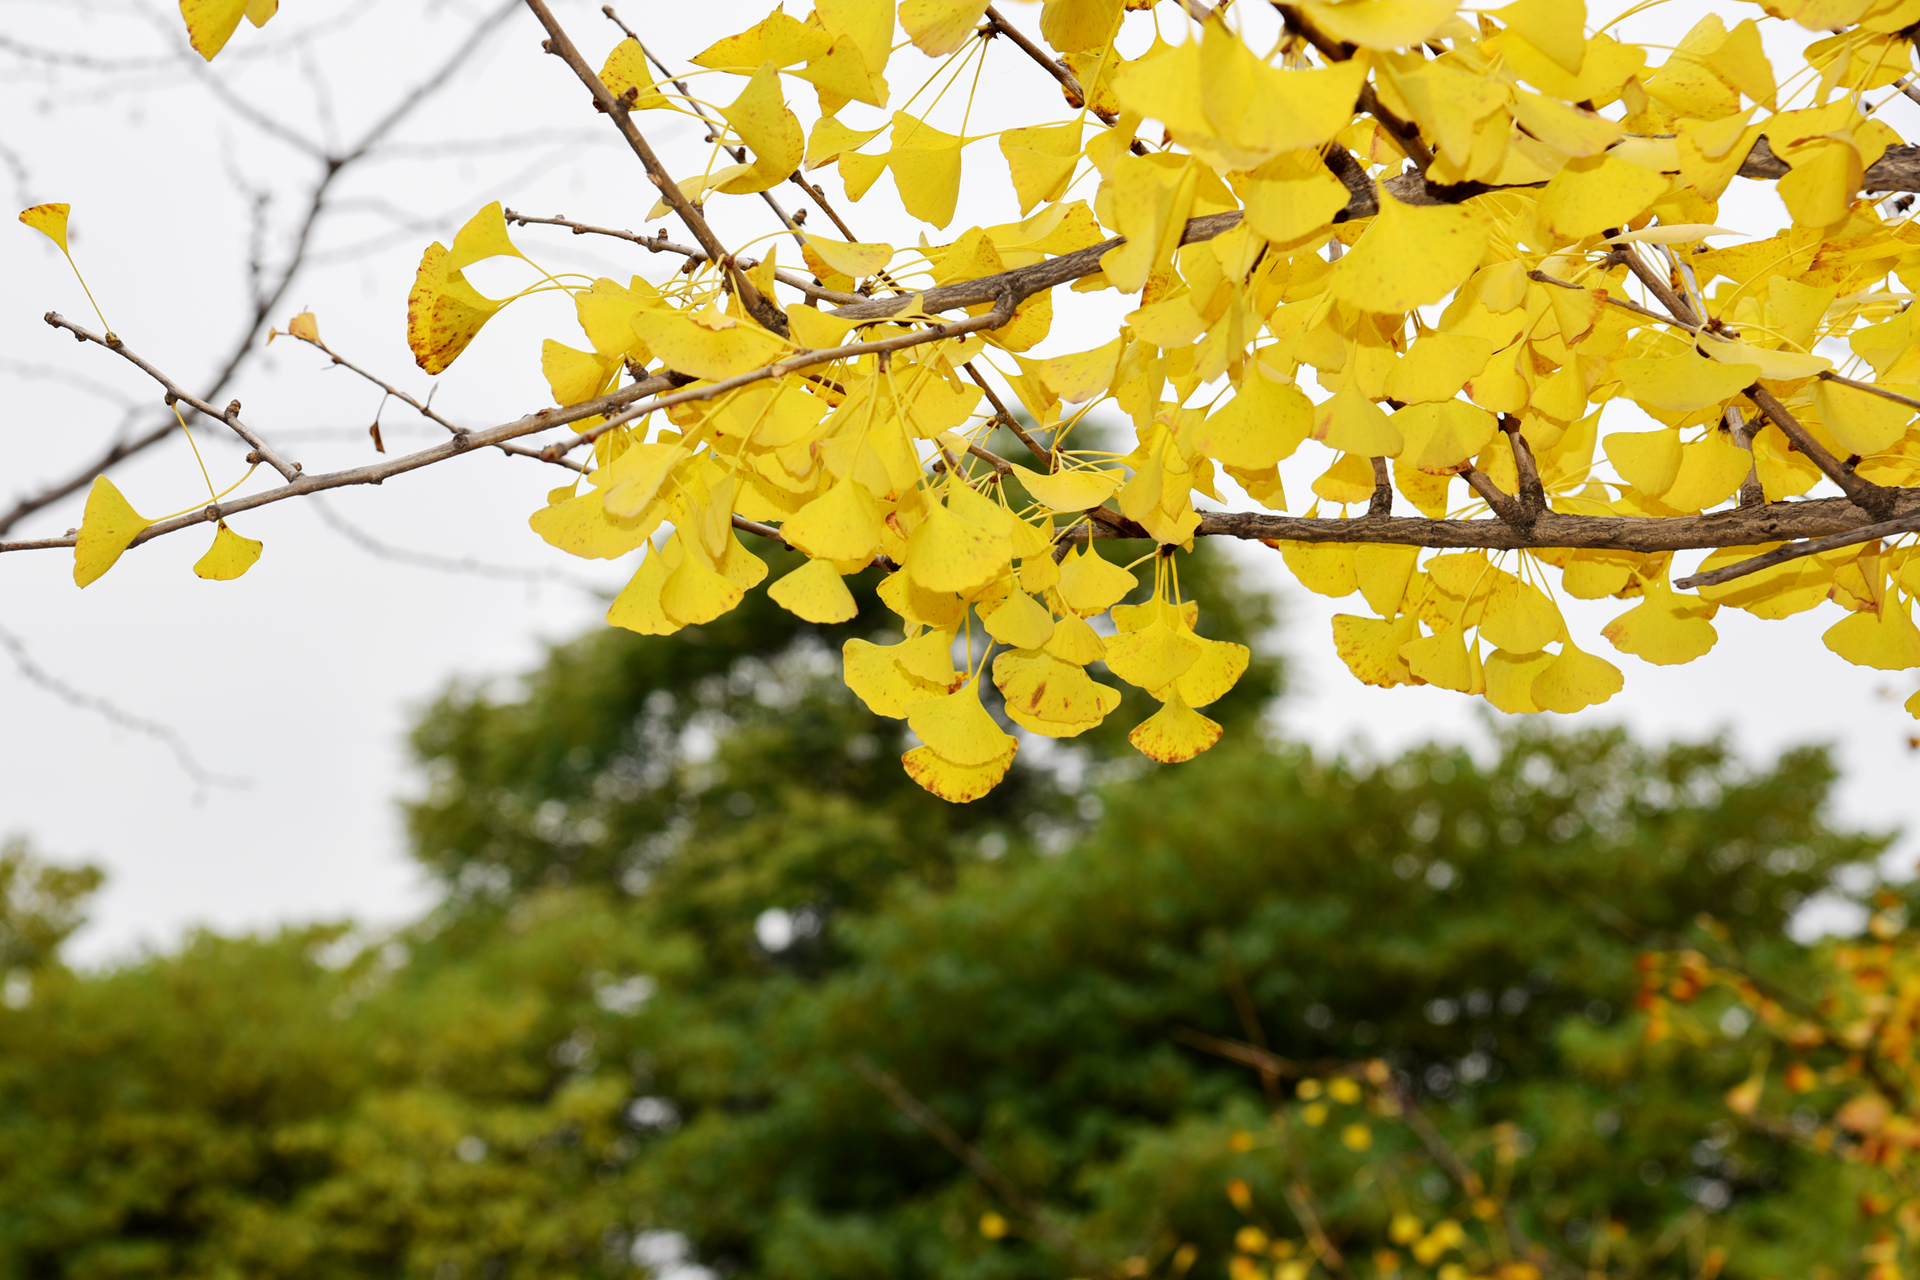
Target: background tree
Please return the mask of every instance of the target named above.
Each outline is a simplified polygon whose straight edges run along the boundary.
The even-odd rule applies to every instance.
[[[1747,771],[1714,744],[1651,751],[1612,735],[1513,735],[1490,763],[1444,748],[1368,764],[1262,743],[1249,697],[1239,743],[1202,771],[1147,770],[1113,732],[1081,737],[1074,766],[1026,763],[988,805],[950,808],[881,763],[887,732],[818,659],[834,632],[712,626],[694,644],[602,630],[558,649],[511,700],[458,688],[423,718],[417,740],[433,789],[413,810],[420,854],[448,889],[435,915],[386,943],[319,928],[259,939],[200,938],[182,952],[91,978],[51,968],[0,1022],[1,1260],[25,1274],[551,1275],[619,1273],[686,1233],[692,1257],[731,1274],[774,1276],[1132,1274],[1307,1266],[1317,1255],[1288,1198],[1298,1196],[1350,1273],[1497,1267],[1475,1201],[1498,1194],[1524,1241],[1507,1264],[1557,1272],[1609,1247],[1596,1269],[1690,1275],[1717,1244],[1735,1275],[1786,1274],[1843,1259],[1872,1235],[1854,1207],[1873,1172],[1835,1164],[1780,1134],[1737,1131],[1720,1094],[1747,1076],[1757,1033],[1724,1021],[1697,1042],[1642,1043],[1636,954],[1717,911],[1731,939],[1784,984],[1806,979],[1807,955],[1780,935],[1787,913],[1838,866],[1874,857],[1881,841],[1828,829],[1821,812],[1833,774],[1817,751]],[[1485,1185],[1463,1193],[1403,1119],[1416,1105]],[[1202,600],[1257,633],[1265,608],[1220,572]]]

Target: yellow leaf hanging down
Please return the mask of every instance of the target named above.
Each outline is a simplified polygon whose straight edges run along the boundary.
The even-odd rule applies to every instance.
[[[1624,680],[1619,670],[1606,660],[1578,649],[1569,642],[1563,642],[1560,654],[1544,667],[1531,686],[1531,697],[1541,710],[1569,714],[1608,700],[1624,686]]]
[[[826,55],[833,45],[833,36],[816,26],[806,24],[776,9],[767,18],[747,30],[717,41],[690,60],[697,66],[751,76],[765,62],[783,68]]]
[[[1024,591],[1014,591],[999,604],[981,612],[981,620],[989,635],[1001,643],[1016,649],[1034,650],[1040,648],[1050,640],[1055,629],[1055,622],[1050,612]]]
[[[1389,620],[1340,614],[1331,619],[1336,651],[1356,678],[1367,684],[1386,687],[1418,682],[1400,651],[1407,644],[1420,638],[1419,620],[1410,614]]]
[[[1082,618],[1100,613],[1122,599],[1138,585],[1138,579],[1130,572],[1104,559],[1090,544],[1084,551],[1077,548],[1069,553],[1062,565],[1058,592],[1065,604]]]
[[[1456,624],[1427,637],[1411,641],[1401,647],[1400,652],[1412,675],[1425,683],[1458,692],[1471,693],[1475,684],[1476,666],[1474,656],[1466,642],[1463,628]]]
[[[1283,153],[1249,173],[1242,187],[1246,223],[1266,239],[1282,242],[1298,239],[1329,225],[1334,215],[1349,202],[1350,194],[1344,184],[1330,171],[1317,152],[1305,149]]]
[[[1829,649],[1850,663],[1881,670],[1904,670],[1920,667],[1920,632],[1912,620],[1910,602],[1888,591],[1878,609],[1853,613],[1824,632],[1823,641]]]
[[[70,205],[66,203],[45,203],[27,208],[18,215],[19,221],[29,227],[41,232],[54,242],[64,254],[69,253],[67,230],[70,211]]]
[[[1171,764],[1185,762],[1204,752],[1217,742],[1222,732],[1221,725],[1194,711],[1176,690],[1157,712],[1134,728],[1129,735],[1129,742],[1144,755],[1159,762]]]
[[[660,597],[668,572],[663,552],[649,544],[644,559],[632,578],[611,604],[606,617],[610,625],[649,635],[669,635],[681,629],[682,624],[668,616],[660,606]]]
[[[1008,737],[1009,747],[1004,755],[978,765],[961,765],[940,756],[929,747],[918,747],[903,755],[902,764],[908,775],[927,791],[951,803],[969,803],[988,794],[1004,777],[1017,751],[1017,742]]]
[[[954,631],[936,628],[897,645],[882,646],[860,639],[848,640],[843,647],[843,676],[848,686],[874,714],[900,719],[905,717],[910,705],[952,692],[964,677],[955,674],[951,654]]]
[[[613,97],[626,101],[632,111],[668,107],[668,101],[658,90],[643,50],[637,39],[630,37],[621,41],[609,54],[598,77]]]
[[[1574,159],[1551,178],[1539,201],[1539,219],[1564,241],[1575,241],[1608,229],[1623,227],[1657,201],[1668,190],[1670,180],[1661,174],[1609,154]]]
[[[768,588],[768,596],[784,608],[807,621],[819,624],[829,624],[849,621],[858,615],[858,604],[839,573],[829,561],[816,559],[808,562],[784,576]]]
[[[1001,729],[981,703],[979,681],[975,679],[957,692],[913,703],[907,710],[908,725],[927,747],[945,760],[960,766],[980,766],[1006,756],[1017,741]]]
[[[960,49],[973,34],[987,8],[988,0],[901,0],[898,10],[899,23],[917,49],[932,57],[943,57]]]
[[[193,571],[199,578],[215,580],[232,580],[241,576],[260,558],[264,543],[235,534],[222,519],[218,523],[214,541],[211,547],[193,567]]]
[[[1199,426],[1195,449],[1225,465],[1258,471],[1291,456],[1313,427],[1313,406],[1297,386],[1277,382],[1260,372],[1257,363],[1250,363],[1236,395]]]
[[[1172,684],[1200,659],[1201,647],[1194,638],[1172,627],[1164,617],[1159,617],[1148,626],[1113,636],[1106,641],[1106,664],[1114,675],[1138,687],[1149,690],[1163,689]]]
[[[619,357],[580,351],[550,339],[544,339],[542,345],[541,367],[557,405],[567,406],[582,402],[610,390],[621,366]]]
[[[904,112],[896,112],[893,121],[892,146],[887,157],[903,207],[910,215],[941,229],[951,223],[957,204],[960,182],[962,137],[943,132]]]
[[[818,498],[809,503],[783,524],[781,532],[788,543],[814,557],[839,561],[865,561],[871,558],[880,543],[883,531],[881,516],[871,495],[858,481],[846,477],[836,483]]]
[[[1684,664],[1707,653],[1717,641],[1717,633],[1708,620],[1716,607],[1691,596],[1680,595],[1663,580],[1645,583],[1645,597],[1639,605],[1609,622],[1601,632],[1618,649],[1659,665]]]
[[[1381,191],[1380,212],[1351,251],[1340,260],[1328,278],[1328,291],[1337,299],[1359,309],[1377,312],[1402,312],[1437,301],[1459,286],[1479,265],[1486,248],[1490,229],[1477,211],[1467,206],[1414,207],[1393,198]]]
[[[1486,656],[1483,665],[1485,696],[1489,702],[1501,711],[1511,714],[1535,713],[1543,709],[1533,698],[1532,689],[1535,679],[1557,660],[1557,655],[1544,651],[1526,654],[1514,654],[1497,649]]]
[[[750,149],[754,159],[748,171],[720,184],[717,190],[727,194],[748,194],[767,190],[783,181],[800,167],[805,155],[806,137],[798,119],[784,104],[777,70],[769,62],[756,71],[738,98],[720,110],[730,126]]]
[[[77,586],[84,588],[107,572],[137,535],[153,523],[135,511],[116,487],[105,476],[97,476],[89,493],[75,547],[74,579]]]
[[[278,0],[180,0],[180,8],[193,49],[209,62],[223,49],[243,17],[260,28],[277,13]]]
[[[1072,737],[1098,725],[1122,702],[1119,691],[1091,680],[1082,666],[1049,652],[1007,651],[994,659],[994,680],[1004,696],[1007,713],[1020,726],[1040,735],[1058,738]]]
[[[1082,125],[1078,122],[1057,126],[1040,126],[1011,129],[1000,134],[999,145],[1008,166],[1023,217],[1041,202],[1058,200],[1064,195],[1081,156]]]

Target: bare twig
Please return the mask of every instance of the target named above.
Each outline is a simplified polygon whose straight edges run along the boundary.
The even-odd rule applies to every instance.
[[[786,316],[732,265],[732,257],[703,215],[687,198],[634,122],[627,103],[614,96],[578,50],[544,0],[524,0],[549,35],[544,47],[563,60],[592,94],[597,106],[611,118],[658,190],[705,251],[710,260],[728,270],[733,288],[758,323],[783,336],[787,330]]]
[[[1677,589],[1690,590],[1719,585],[1793,560],[1863,543],[1920,531],[1920,514],[1870,525],[1854,530],[1786,545],[1752,558],[1721,569],[1676,580],[1672,585]]]
[[[590,593],[603,591],[602,585],[551,567],[527,568],[489,564],[470,557],[453,558],[391,546],[375,538],[339,515],[327,501],[316,496],[309,501],[324,524],[366,552],[379,558],[420,568],[537,585],[562,585]]]
[[[78,341],[95,343],[116,353],[140,369],[161,386],[166,394],[166,401],[170,406],[176,401],[187,404],[202,414],[223,422],[247,443],[260,460],[271,466],[290,482],[301,473],[301,464],[284,461],[255,433],[238,419],[240,403],[234,400],[223,410],[188,392],[113,335],[97,335],[67,320],[56,312],[49,311],[43,318],[49,326],[71,332]]]

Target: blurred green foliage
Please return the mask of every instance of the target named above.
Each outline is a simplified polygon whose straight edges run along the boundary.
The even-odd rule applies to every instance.
[[[1280,670],[1260,661],[1215,715],[1229,737],[1200,762],[1166,770],[1133,757],[1119,732],[1024,748],[1008,784],[964,810],[923,794],[896,767],[902,727],[870,715],[836,680],[835,646],[886,625],[867,583],[858,625],[812,628],[755,598],[720,623],[666,641],[601,630],[557,649],[515,690],[457,687],[421,717],[414,743],[429,785],[408,813],[418,856],[447,889],[429,918],[385,938],[331,926],[190,943],[104,973],[74,974],[50,957],[90,882],[47,871],[15,848],[0,863],[0,952],[14,972],[0,1016],[0,1277],[565,1277],[633,1274],[635,1252],[669,1275],[679,1232],[688,1258],[742,1280],[1227,1273],[1240,1227],[1299,1242],[1299,1187],[1358,1277],[1385,1274],[1393,1213],[1472,1222],[1472,1203],[1408,1127],[1374,1107],[1296,1096],[1300,1076],[1376,1059],[1462,1156],[1502,1183],[1518,1230],[1583,1271],[1601,1240],[1616,1274],[1693,1275],[1709,1239],[1728,1246],[1727,1275],[1847,1274],[1861,1240],[1853,1170],[1729,1123],[1720,1094],[1748,1073],[1757,1043],[1732,1019],[1717,1041],[1644,1046],[1632,1011],[1636,956],[1715,914],[1755,964],[1790,983],[1805,962],[1782,928],[1795,905],[1885,842],[1827,825],[1833,769],[1818,749],[1750,769],[1716,743],[1647,748],[1616,734],[1504,729],[1491,759],[1436,746],[1385,762],[1319,757],[1261,732]],[[1182,572],[1209,635],[1260,642],[1273,618],[1222,561],[1197,555]],[[1286,1065],[1262,1075],[1232,1056]]]

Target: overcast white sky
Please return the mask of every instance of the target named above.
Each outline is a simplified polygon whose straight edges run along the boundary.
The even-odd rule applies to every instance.
[[[75,954],[94,962],[173,942],[195,923],[235,930],[338,915],[397,921],[429,901],[406,856],[396,799],[416,786],[403,745],[410,716],[452,679],[501,679],[536,661],[543,644],[597,624],[603,608],[585,587],[618,587],[623,570],[552,553],[524,524],[556,478],[548,468],[493,453],[326,498],[328,512],[383,544],[487,569],[438,570],[371,555],[309,503],[290,502],[239,518],[236,528],[267,543],[261,564],[237,583],[203,583],[189,572],[207,538],[196,531],[151,543],[84,592],[74,589],[67,552],[0,556],[0,833],[26,834],[48,856],[98,860],[112,875]],[[268,189],[266,259],[278,261],[318,165],[274,134],[280,125],[330,146],[355,136],[460,41],[492,4],[290,0],[264,33],[246,28],[207,74],[179,70],[173,5],[0,1],[0,185],[19,206],[52,199],[74,205],[74,251],[121,338],[186,383],[201,384],[235,340],[245,302],[251,188]],[[563,66],[540,54],[537,24],[516,10],[466,69],[343,183],[314,260],[274,319],[310,306],[335,347],[420,395],[429,387],[404,347],[404,301],[420,251],[488,201],[642,230],[653,193]],[[1649,738],[1725,731],[1756,761],[1799,741],[1833,742],[1848,775],[1839,800],[1846,820],[1883,828],[1912,821],[1920,765],[1900,703],[1914,682],[1844,665],[1820,644],[1825,610],[1777,624],[1723,611],[1716,652],[1689,667],[1655,668],[1596,644],[1628,674],[1625,693],[1570,722],[1625,724]],[[0,426],[0,505],[70,471],[130,422],[137,431],[158,420],[154,386],[97,348],[81,349],[40,323],[44,310],[91,315],[64,263],[34,234],[0,226],[0,376],[10,411]],[[1355,682],[1331,651],[1327,619],[1345,606],[1283,586],[1296,690],[1281,712],[1285,729],[1328,747],[1363,742],[1384,753],[1428,737],[1484,740],[1485,704],[1433,689],[1372,690]],[[284,341],[262,355],[234,388],[250,421],[315,472],[369,460],[366,431],[381,395]],[[440,383],[435,406],[476,427],[546,404],[538,339],[569,332],[571,307],[548,297],[506,311]],[[643,0],[625,14],[675,64],[765,13],[759,4],[664,5]],[[151,515],[194,504],[200,476],[176,441],[112,473],[137,507]],[[970,132],[999,127],[1031,110],[1057,113],[1031,67],[1003,47],[992,50]],[[663,270],[641,252],[529,228],[515,236],[545,266],[616,275]],[[999,157],[989,142],[971,150],[956,230],[1016,216]],[[171,730],[201,768],[245,785],[196,785],[165,742],[65,700],[30,672]],[[1047,350],[1083,350],[1112,324],[1109,304],[1068,294]],[[886,180],[847,214],[863,238],[913,241]],[[617,36],[591,3],[554,4],[595,61]],[[381,415],[390,447],[418,447],[436,436],[392,404]],[[58,534],[78,522],[77,497],[23,523],[9,537]],[[699,141],[684,127],[655,139],[681,168],[697,162]],[[220,442],[207,450],[217,478],[238,476],[238,452]],[[1590,637],[1620,606],[1581,606],[1573,624]],[[1256,546],[1241,552],[1256,571],[1280,576],[1277,557]],[[1661,21],[1678,31],[1706,6],[1673,3]],[[740,240],[767,230],[747,212],[722,228]],[[1772,196],[1756,191],[1739,207],[1771,220]],[[498,266],[483,290],[525,282]],[[1038,8],[1013,2],[1009,16],[1032,23]]]

